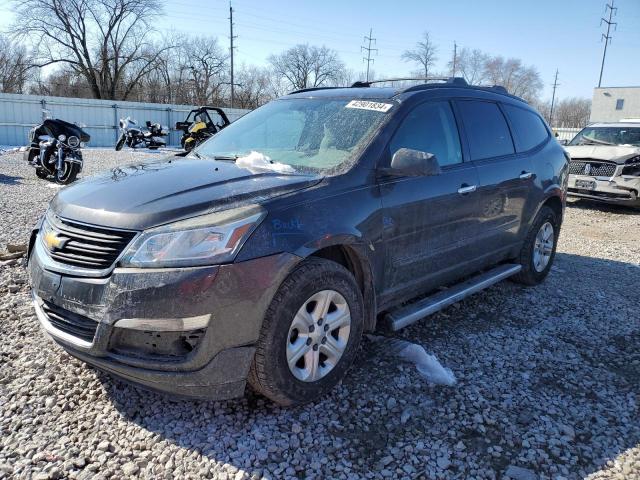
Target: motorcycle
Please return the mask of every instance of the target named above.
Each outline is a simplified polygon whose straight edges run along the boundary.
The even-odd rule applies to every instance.
[[[166,142],[164,138],[168,135],[167,127],[163,127],[158,123],[153,124],[149,121],[146,121],[147,130],[145,131],[136,127],[136,122],[128,117],[119,121],[121,135],[115,146],[115,150],[119,151],[126,145],[132,148],[136,148],[139,146],[153,150],[166,146]]]
[[[198,145],[205,141],[213,135],[231,123],[222,108],[203,106],[190,111],[185,121],[176,123],[176,129],[184,131],[181,141],[181,146],[188,152]],[[212,120],[216,117],[216,121]]]
[[[83,163],[81,148],[90,141],[90,135],[77,125],[58,119],[47,119],[41,124],[34,127],[29,133],[28,139],[30,144],[24,152],[24,157],[36,170],[36,176],[43,179],[53,176],[56,183],[61,184],[68,184],[74,181],[82,169]]]

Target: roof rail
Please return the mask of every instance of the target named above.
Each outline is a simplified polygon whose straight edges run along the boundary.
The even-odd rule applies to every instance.
[[[352,88],[369,87],[373,84],[402,81],[422,81],[426,83],[429,82],[442,82],[448,84],[463,86],[468,85],[465,79],[461,77],[403,77],[399,78],[394,78],[365,81],[357,81],[351,85]]]
[[[297,90],[289,92],[288,95],[299,93],[314,91],[321,90],[332,89],[343,88],[345,87],[335,87],[337,86],[329,87],[325,87],[319,86],[321,87],[311,87]]]

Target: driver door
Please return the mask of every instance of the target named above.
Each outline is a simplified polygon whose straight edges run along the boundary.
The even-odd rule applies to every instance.
[[[470,163],[464,162],[458,128],[451,105],[448,101],[428,101],[413,108],[400,124],[389,143],[386,155],[386,166],[397,150],[404,147],[434,154],[442,170],[439,175],[412,177],[386,177],[378,179],[383,207],[383,240],[385,247],[385,273],[382,303],[400,301],[454,280],[474,267],[470,264],[478,255],[474,244],[478,231],[478,195],[476,191],[479,181],[477,169]]]

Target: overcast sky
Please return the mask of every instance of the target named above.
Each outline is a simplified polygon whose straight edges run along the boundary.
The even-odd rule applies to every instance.
[[[550,97],[554,73],[559,68],[559,98],[574,96],[591,97],[593,87],[597,85],[603,46],[600,38],[605,26],[600,26],[600,18],[605,15],[605,0],[541,0],[516,2],[512,0],[462,1],[381,1],[325,0],[321,1],[281,0],[270,2],[254,0],[233,0],[237,63],[266,64],[268,56],[298,43],[325,45],[338,51],[342,60],[354,71],[364,71],[360,47],[372,27],[378,50],[372,69],[386,76],[403,76],[416,68],[399,58],[404,50],[413,46],[426,29],[439,47],[437,70],[445,71],[447,62],[452,58],[454,40],[460,47],[477,48],[490,54],[520,58],[525,64],[537,67],[545,84],[544,97]],[[602,86],[640,85],[640,0],[616,0],[617,14],[613,19],[618,23],[608,52]],[[217,36],[221,44],[228,48],[228,27],[229,3],[216,0],[196,2],[189,0],[170,0],[162,17],[155,23],[159,29]],[[8,0],[0,0],[0,28],[4,28],[13,20]]]

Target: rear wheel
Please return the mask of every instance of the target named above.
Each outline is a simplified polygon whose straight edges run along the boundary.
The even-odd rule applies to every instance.
[[[355,357],[363,331],[363,300],[353,275],[341,265],[325,259],[314,258],[305,261],[293,271],[280,287],[267,311],[248,380],[253,389],[281,405],[294,405],[314,400],[332,389],[344,376]]]
[[[552,209],[546,206],[543,206],[536,217],[528,233],[519,256],[519,262],[522,266],[522,270],[511,278],[515,281],[528,285],[536,285],[542,282],[548,274],[554,261],[560,226],[558,217]]]
[[[67,184],[71,183],[75,180],[80,169],[80,165],[74,162],[64,162],[62,170],[56,170],[55,175],[55,179],[56,183],[61,184]]]

